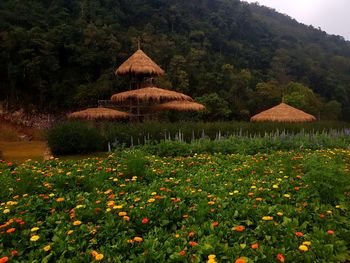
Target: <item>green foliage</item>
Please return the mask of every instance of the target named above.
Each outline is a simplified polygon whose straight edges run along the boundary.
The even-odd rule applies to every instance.
[[[305,168],[305,177],[310,186],[310,195],[317,194],[321,201],[321,202],[326,203],[333,205],[339,204],[344,201],[344,194],[350,191],[350,174],[346,169],[343,164],[344,160],[337,158],[327,158],[318,156],[310,159],[306,161]]]
[[[131,179],[131,178],[135,176],[138,177],[146,177],[148,173],[148,168],[149,162],[146,156],[147,154],[144,152],[140,150],[130,150],[123,153],[123,157],[126,159],[126,168],[125,173],[126,177]]]
[[[106,150],[106,144],[102,136],[101,136],[96,128],[90,126],[86,123],[72,121],[74,122],[69,122],[59,123],[53,127],[48,131],[48,144],[53,154],[60,155],[75,154],[88,153],[101,150]]]
[[[203,114],[205,119],[211,121],[224,120],[228,118],[231,112],[229,108],[228,102],[223,98],[222,98],[216,93],[209,93],[211,94],[204,95],[196,99],[198,102],[203,104],[206,108]]]

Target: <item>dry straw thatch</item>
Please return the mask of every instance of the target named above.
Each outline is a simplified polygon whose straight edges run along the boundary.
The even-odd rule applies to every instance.
[[[169,110],[188,111],[200,111],[205,109],[205,106],[199,103],[188,101],[172,101],[164,103],[155,106],[154,109],[157,110]]]
[[[250,120],[253,122],[261,122],[265,121],[280,122],[309,122],[317,120],[314,116],[288,105],[284,103],[282,103],[278,105],[253,116]]]
[[[120,119],[124,119],[128,118],[132,116],[132,114],[120,111],[107,108],[99,107],[101,108],[88,108],[84,110],[80,111],[74,112],[68,115],[68,118],[73,119],[77,119],[96,120],[100,120],[104,119],[105,120]]]
[[[150,87],[149,87],[123,92],[112,95],[111,100],[115,102],[123,102],[133,100],[141,101],[143,102],[154,101],[159,102],[175,100],[186,101],[194,101],[191,97],[181,93],[169,90],[166,90],[152,86]]]
[[[126,75],[138,75],[157,76],[162,75],[164,74],[164,70],[162,69],[149,57],[140,49],[139,49],[123,63],[120,65],[116,71],[116,74],[121,76]]]

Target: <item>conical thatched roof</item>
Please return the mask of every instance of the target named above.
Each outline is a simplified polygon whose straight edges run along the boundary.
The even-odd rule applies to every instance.
[[[119,67],[116,71],[116,74],[121,76],[126,75],[138,75],[157,76],[162,75],[164,74],[164,70],[162,69],[149,57],[140,49],[139,49],[131,56],[121,65]]]
[[[73,119],[84,119],[89,120],[110,119],[125,119],[132,116],[132,114],[115,110],[107,108],[103,108],[102,107],[98,108],[88,108],[84,110],[71,113],[68,116],[68,118]]]
[[[309,122],[314,121],[317,119],[312,115],[308,114],[300,110],[288,105],[284,103],[282,103],[278,105],[253,116],[250,120],[254,122],[266,121],[279,122]]]
[[[188,101],[172,101],[164,103],[154,106],[155,111],[156,110],[169,110],[188,111],[200,111],[205,109],[205,106],[199,103]]]
[[[129,100],[148,101],[155,101],[159,102],[175,100],[186,101],[192,101],[194,100],[190,97],[184,94],[169,90],[167,90],[159,88],[152,86],[148,87],[119,93],[112,95],[111,100],[115,102],[124,102]]]

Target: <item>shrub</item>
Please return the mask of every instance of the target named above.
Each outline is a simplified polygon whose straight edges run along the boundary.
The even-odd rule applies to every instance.
[[[153,175],[149,172],[148,168],[149,162],[147,158],[147,153],[143,151],[139,150],[130,150],[123,153],[123,156],[126,161],[126,166],[125,175],[127,178],[131,178],[135,176],[140,177],[138,178],[143,178],[147,181],[151,181]]]
[[[48,144],[51,149],[53,154],[59,155],[70,154],[76,154],[87,153],[106,149],[106,144],[104,138],[101,136],[96,128],[92,127],[85,123],[79,122],[73,121],[75,122],[68,122],[60,123],[55,126],[48,131]]]

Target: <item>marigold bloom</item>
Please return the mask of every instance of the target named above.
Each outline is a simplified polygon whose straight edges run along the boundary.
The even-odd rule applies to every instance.
[[[31,232],[34,232],[39,230],[41,228],[37,227],[33,227],[32,229],[31,227]]]
[[[82,222],[78,220],[74,221],[73,224],[74,226],[78,226],[82,224]]]
[[[334,234],[334,231],[333,230],[329,230],[328,229],[327,234],[332,235]]]
[[[67,235],[71,235],[74,231],[73,230],[69,230],[67,233]]]
[[[301,237],[305,235],[303,233],[298,231],[299,232],[295,232],[295,234],[296,236]]]
[[[4,263],[8,262],[9,258],[6,256],[1,258],[0,259],[0,263]]]
[[[148,203],[152,203],[156,201],[155,200],[154,198],[150,198],[148,201]]]
[[[6,233],[12,233],[16,231],[16,228],[10,228],[6,230]]]
[[[301,244],[308,246],[312,245],[311,244],[311,241],[305,241]]]
[[[193,247],[198,245],[198,243],[193,241],[191,241],[190,240],[189,245]]]
[[[240,258],[236,259],[235,263],[247,263],[247,260],[243,258]]]
[[[257,243],[255,243],[251,245],[252,250],[253,249],[257,249],[259,246],[259,244]]]
[[[215,259],[216,257],[216,255],[214,254],[210,254],[209,256],[208,254],[208,259]]]
[[[122,217],[127,215],[127,213],[123,211],[119,212],[118,215]]]
[[[186,251],[183,250],[179,252],[180,256],[185,256],[186,252]]]
[[[37,235],[35,235],[31,237],[30,240],[31,241],[35,242],[41,238]]]
[[[279,216],[283,216],[283,212],[277,212],[278,217]]]
[[[60,197],[56,199],[56,202],[62,202],[66,199],[62,198],[64,197]]]
[[[129,221],[130,219],[130,217],[128,216],[123,216],[123,218],[125,221]]]
[[[241,226],[236,226],[232,229],[237,232],[241,232],[245,230],[245,227],[240,225]]]
[[[274,219],[273,218],[272,216],[264,216],[263,215],[262,220],[266,221],[270,221]]]
[[[43,249],[46,253],[47,252],[51,250],[51,245],[46,245],[48,246],[43,247]]]
[[[305,245],[300,245],[299,248],[300,251],[305,252],[309,250],[307,246]]]
[[[283,254],[279,253],[276,255],[277,260],[281,262],[285,262],[285,258]]]
[[[103,259],[104,257],[104,255],[99,253],[98,252],[95,256],[95,260],[99,261]]]
[[[134,240],[136,242],[140,243],[144,240],[143,239],[142,237],[134,237],[133,241]]]

